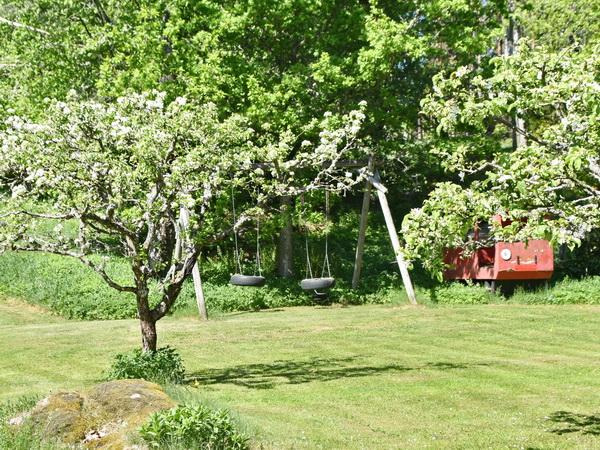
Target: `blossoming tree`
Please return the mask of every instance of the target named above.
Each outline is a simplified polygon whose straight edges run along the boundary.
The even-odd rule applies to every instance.
[[[143,351],[155,351],[157,344],[156,322],[165,316],[176,300],[203,247],[226,237],[252,216],[273,197],[297,192],[299,169],[311,167],[314,176],[301,189],[317,189],[325,183],[341,188],[354,183],[350,174],[337,172],[335,162],[345,153],[357,147],[357,135],[364,117],[361,108],[345,116],[327,115],[306,125],[307,136],[315,136],[314,143],[285,132],[261,147],[253,144],[253,131],[240,115],[221,119],[214,105],[202,105],[179,98],[167,104],[163,93],[135,94],[122,97],[115,102],[79,101],[73,91],[66,101],[48,101],[47,118],[41,123],[33,123],[16,116],[9,117],[0,136],[0,173],[4,187],[0,207],[0,250],[43,251],[77,258],[97,272],[113,289],[134,294],[141,326]],[[233,225],[223,212],[223,201],[234,187],[260,186],[260,194],[252,208],[241,212]],[[131,266],[131,283],[119,283],[105,267],[111,254],[125,255]],[[191,222],[184,230],[177,224],[181,208],[191,211]],[[185,247],[181,257],[174,257],[176,233],[182,234]],[[158,282],[160,297],[155,305],[149,302],[150,287]]]
[[[405,252],[413,259],[420,259],[427,266],[438,272],[443,268],[443,247],[473,248],[487,243],[478,243],[468,237],[467,232],[479,217],[486,219],[497,213],[514,222],[512,226],[504,228],[492,224],[495,238],[524,241],[534,238],[544,238],[554,243],[578,245],[587,232],[600,226],[600,85],[598,78],[600,59],[597,52],[583,52],[575,46],[558,52],[532,46],[524,42],[516,55],[494,59],[492,76],[464,68],[446,77],[437,76],[434,92],[423,103],[425,113],[438,120],[438,131],[447,137],[437,142],[436,153],[448,170],[458,172],[463,180],[462,184],[440,182],[421,208],[413,210],[404,220]],[[514,132],[523,136],[524,144],[515,150],[503,144],[508,134]],[[517,126],[516,116],[524,121],[525,127]]]

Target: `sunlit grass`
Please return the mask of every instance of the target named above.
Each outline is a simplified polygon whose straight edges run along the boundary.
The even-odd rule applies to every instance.
[[[545,306],[485,305],[481,306],[434,308],[393,308],[382,306],[315,308],[291,308],[225,315],[207,323],[194,318],[166,318],[159,323],[160,345],[170,345],[181,353],[188,372],[187,395],[231,410],[255,432],[255,441],[269,448],[385,448],[411,447],[446,448],[600,448],[600,402],[597,395],[600,387],[600,306]],[[19,304],[0,302],[0,365],[0,399],[7,400],[26,394],[42,394],[62,388],[78,388],[94,384],[111,364],[113,354],[139,346],[139,331],[137,321],[73,322],[46,315]]]

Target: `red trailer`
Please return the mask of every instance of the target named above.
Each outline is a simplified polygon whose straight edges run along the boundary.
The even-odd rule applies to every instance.
[[[468,279],[488,281],[505,280],[543,280],[551,278],[554,266],[554,251],[547,240],[529,240],[527,244],[523,242],[497,242],[494,246],[478,249],[468,258],[462,259],[463,249],[445,249],[444,260],[448,267],[444,273],[444,280]],[[474,239],[478,240],[483,238],[482,234],[486,232],[486,223],[480,225],[473,231]],[[497,215],[491,219],[505,226],[509,223],[502,222],[501,216]]]

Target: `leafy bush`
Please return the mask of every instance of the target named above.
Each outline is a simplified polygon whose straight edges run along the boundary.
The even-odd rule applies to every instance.
[[[239,432],[227,412],[219,410],[212,411],[203,406],[181,405],[172,409],[151,414],[148,422],[142,426],[139,430],[143,438],[152,448],[173,448],[222,450],[239,449],[246,449],[247,438]]]
[[[484,304],[496,301],[500,298],[489,291],[482,285],[469,282],[465,284],[458,282],[446,282],[427,288],[415,285],[414,290],[419,304],[432,306],[439,305],[459,305]],[[409,303],[408,295],[401,284],[397,287],[393,288],[381,289],[377,293],[366,296],[371,299],[370,303],[385,303],[393,305],[404,305]]]
[[[594,229],[582,240],[581,245],[571,250],[566,247],[560,250],[555,261],[555,273],[559,276],[567,276],[571,278],[579,278],[594,275],[600,275],[600,229]]]
[[[142,379],[163,384],[168,382],[175,383],[181,383],[185,375],[185,371],[181,357],[176,351],[168,346],[166,346],[153,352],[142,353],[141,349],[136,349],[131,352],[123,354],[117,354],[115,363],[112,364],[111,369],[105,377],[106,380],[129,379]]]
[[[559,304],[576,304],[580,303],[589,304],[595,304],[600,303],[600,276],[594,276],[577,280],[565,279],[556,284],[549,293],[550,303]]]

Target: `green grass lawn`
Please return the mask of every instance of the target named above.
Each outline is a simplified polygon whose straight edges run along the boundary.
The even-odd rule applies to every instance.
[[[255,443],[263,443],[266,448],[382,449],[403,447],[452,448],[600,448],[600,306],[547,306],[485,305],[448,308],[395,308],[380,306],[313,308],[291,308],[232,314],[207,323],[188,318],[166,318],[159,323],[159,343],[177,348],[184,360],[189,376],[188,389],[211,404],[228,408],[255,432]],[[111,363],[113,354],[136,347],[140,338],[136,320],[93,322],[67,321],[4,299],[0,304],[0,400],[13,400],[24,394],[43,394],[63,388],[74,389],[94,384]]]

